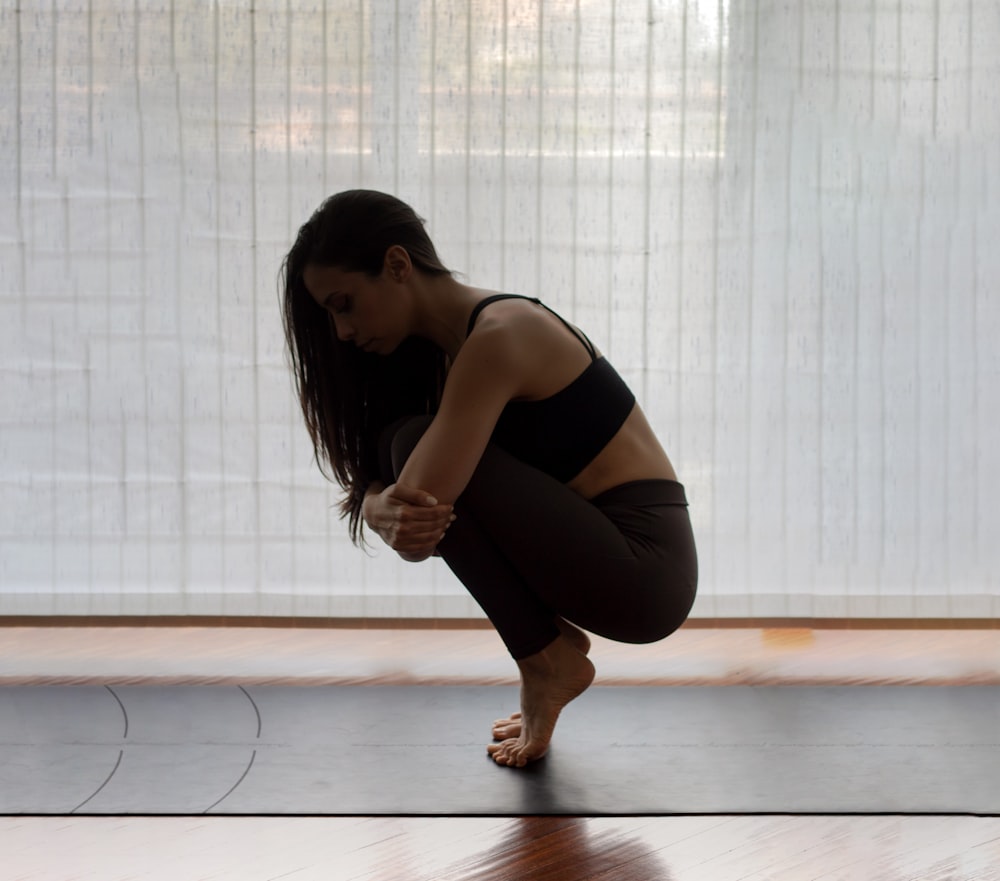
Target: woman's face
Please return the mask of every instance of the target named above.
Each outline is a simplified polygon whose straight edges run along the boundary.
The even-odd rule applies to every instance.
[[[309,264],[303,271],[303,282],[311,297],[331,315],[339,340],[353,343],[364,351],[388,355],[410,334],[405,325],[400,285],[385,271],[375,279],[363,272],[348,272],[336,267]]]

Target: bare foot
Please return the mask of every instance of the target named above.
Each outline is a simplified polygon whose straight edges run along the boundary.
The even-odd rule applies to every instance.
[[[591,647],[591,641],[587,634],[582,630],[564,619],[560,617],[556,619],[556,623],[561,633],[576,650],[587,656]],[[495,720],[491,731],[495,740],[505,740],[520,737],[522,712],[513,712],[509,718]]]
[[[595,675],[594,667],[588,658],[571,643],[567,637],[561,635],[542,651],[518,662],[521,673],[521,713],[517,721],[520,729],[517,735],[503,739],[501,743],[488,745],[487,749],[497,764],[520,767],[545,755],[559,715],[563,707],[589,687]]]

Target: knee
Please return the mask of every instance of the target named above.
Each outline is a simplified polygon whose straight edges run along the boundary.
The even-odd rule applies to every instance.
[[[658,642],[671,635],[682,626],[687,619],[693,604],[695,593],[694,587],[680,586],[666,594],[659,596],[645,611],[638,626],[631,632],[631,639],[625,640],[638,644],[646,644]]]
[[[383,480],[388,483],[395,482],[410,455],[434,417],[428,415],[405,417],[392,423],[383,431],[379,445],[382,462]]]

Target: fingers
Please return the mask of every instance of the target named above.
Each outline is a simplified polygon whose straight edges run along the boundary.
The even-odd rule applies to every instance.
[[[446,506],[441,506],[434,508],[418,508],[408,505],[399,508],[394,514],[394,521],[407,530],[415,532],[432,533],[440,533],[456,519],[451,510]]]
[[[421,561],[431,556],[437,556],[437,545],[444,536],[444,530],[420,536],[414,536],[404,532],[399,532],[391,543],[391,547],[406,559],[415,562]]]
[[[429,530],[444,529],[446,525],[455,519],[452,505],[438,503],[436,499],[424,492],[399,484],[394,484],[386,490],[388,498],[402,508],[397,515],[402,522],[426,523]]]
[[[412,515],[407,511],[402,511],[395,525],[395,535],[398,541],[413,542],[435,546],[444,536],[454,519],[454,515],[446,511],[432,518],[423,518]]]
[[[403,484],[396,483],[386,488],[381,495],[383,502],[379,516],[370,518],[369,525],[377,523],[375,527],[386,543],[406,559],[424,559],[433,553],[450,525],[456,519],[451,505],[440,503],[426,492]]]
[[[447,520],[443,523],[439,521],[414,521],[403,517],[396,523],[389,544],[396,551],[419,555],[428,556],[432,554],[444,536],[450,524]]]
[[[433,507],[438,505],[438,501],[433,496],[426,492],[400,483],[396,483],[387,488],[390,497],[412,505],[427,507]]]

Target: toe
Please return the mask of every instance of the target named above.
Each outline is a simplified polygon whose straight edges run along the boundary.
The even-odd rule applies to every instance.
[[[512,763],[512,748],[517,745],[517,740],[507,739],[501,743],[488,745],[487,750],[497,764],[510,766]]]
[[[507,718],[495,720],[492,725],[491,731],[492,735],[495,740],[505,740],[519,737],[522,729],[522,720],[520,712],[516,712]]]
[[[515,738],[519,736],[521,732],[521,728],[520,724],[497,725],[493,730],[494,738],[500,740],[506,740]]]

